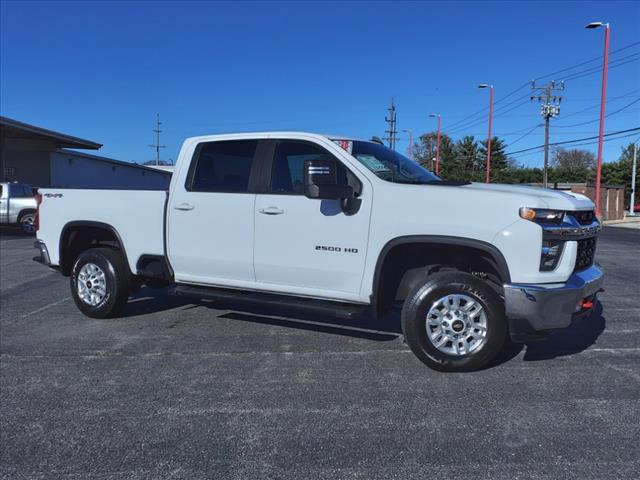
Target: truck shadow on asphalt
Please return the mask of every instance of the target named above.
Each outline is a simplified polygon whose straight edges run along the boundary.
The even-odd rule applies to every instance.
[[[530,342],[526,344],[526,351],[524,357],[524,361],[533,361],[546,360],[558,357],[572,355],[583,351],[595,344],[598,338],[605,329],[606,322],[602,304],[598,302],[594,311],[589,317],[583,319],[564,329],[556,331],[544,340]]]
[[[399,312],[393,312],[381,319],[375,319],[369,316],[356,317],[351,319],[329,318],[324,314],[304,313],[289,310],[284,307],[246,306],[241,309],[233,309],[233,305],[211,301],[201,301],[168,295],[168,289],[155,290],[144,288],[131,298],[122,317],[135,317],[179,308],[185,310],[204,307],[215,311],[212,316],[263,325],[272,326],[351,337],[381,342],[393,341],[402,338]],[[523,361],[538,361],[576,354],[594,345],[605,328],[605,321],[602,304],[598,301],[594,314],[566,328],[553,333],[544,339],[523,343],[514,343],[508,340],[500,354],[485,368],[493,368],[511,360],[524,351]]]
[[[3,239],[28,238],[30,237],[35,239],[35,234],[31,233],[25,233],[20,227],[10,226],[2,225],[4,226],[0,226],[0,238]]]

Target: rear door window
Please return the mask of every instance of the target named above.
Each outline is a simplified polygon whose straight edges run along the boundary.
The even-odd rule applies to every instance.
[[[10,184],[9,189],[10,196],[16,198],[20,198],[33,197],[32,189],[28,186],[19,184]]]
[[[198,146],[192,164],[190,179],[187,185],[187,190],[201,192],[248,193],[249,180],[258,142],[257,140],[234,140],[232,141],[206,142]]]

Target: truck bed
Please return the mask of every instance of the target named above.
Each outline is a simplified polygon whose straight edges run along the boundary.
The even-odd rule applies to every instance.
[[[59,243],[64,229],[67,225],[82,223],[90,224],[101,223],[113,226],[126,252],[131,271],[136,272],[136,262],[141,255],[164,255],[164,213],[167,191],[70,189],[51,188],[38,190],[43,199],[39,209],[39,225],[38,238],[43,240],[49,248],[50,261],[53,266],[59,265],[60,255]]]

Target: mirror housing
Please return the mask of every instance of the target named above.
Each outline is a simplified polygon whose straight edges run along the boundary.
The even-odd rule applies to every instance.
[[[346,185],[339,185],[337,179],[337,164],[335,160],[307,160],[304,164],[304,193],[307,198],[318,199],[339,200],[353,198],[354,194],[352,186]]]

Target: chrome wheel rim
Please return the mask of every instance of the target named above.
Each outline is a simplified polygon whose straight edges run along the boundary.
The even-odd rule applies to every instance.
[[[479,349],[486,342],[487,328],[487,315],[481,303],[474,297],[464,294],[450,294],[439,299],[434,302],[427,313],[426,324],[427,337],[433,346],[438,350],[449,355],[458,356],[467,355]]]
[[[88,305],[93,306],[99,305],[104,299],[107,293],[106,282],[106,276],[104,271],[100,267],[93,263],[88,263],[83,265],[78,274],[77,281],[77,292],[80,299]]]
[[[32,215],[26,215],[21,221],[21,225],[24,232],[29,233],[33,233],[35,230],[35,217]]]

